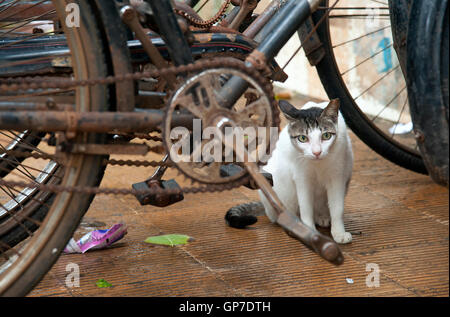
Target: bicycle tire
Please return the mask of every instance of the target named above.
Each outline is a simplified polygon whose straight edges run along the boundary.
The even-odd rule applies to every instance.
[[[407,45],[409,49],[407,64],[408,83],[410,99],[412,120],[416,134],[420,136],[418,144],[431,177],[436,183],[449,187],[449,132],[448,99],[448,71],[449,11],[447,1],[438,1],[427,3],[419,1],[414,1],[411,8],[411,19],[408,32]]]
[[[340,110],[347,124],[350,128],[358,137],[362,141],[374,151],[386,159],[402,167],[421,174],[429,174],[421,156],[409,150],[405,147],[386,136],[378,127],[374,125],[360,109],[354,100],[340,74],[334,53],[331,39],[329,19],[327,17],[316,30],[325,53],[321,61],[316,65],[316,69],[320,78],[322,84],[327,94],[330,99],[338,98],[342,101]],[[313,21],[316,25],[326,12],[325,10],[318,10],[312,16]],[[325,6],[329,6],[327,0]]]
[[[82,217],[89,207],[94,195],[79,193],[51,193],[46,201],[46,206],[42,205],[33,212],[34,217],[45,218],[41,226],[34,234],[23,248],[20,254],[10,266],[0,267],[0,296],[24,296],[35,286],[50,269],[57,259],[76,229]],[[102,40],[98,18],[94,15],[90,4],[85,1],[77,1],[80,11],[81,24],[78,28],[65,28],[67,40],[71,49],[73,60],[79,61],[79,63],[74,62],[73,68],[77,78],[90,78],[105,77],[109,74],[105,58],[105,46]],[[103,176],[105,167],[102,163],[104,156],[71,155],[69,168],[64,168],[64,176],[60,185],[75,186],[98,186]],[[78,106],[81,111],[108,111],[108,89],[104,84],[80,89],[83,93]],[[75,139],[96,143],[102,143],[106,141],[106,135],[90,133],[88,134],[78,134]],[[14,240],[21,240],[26,236],[22,226],[16,226],[8,235],[7,239]],[[64,17],[66,5],[75,1],[53,1],[59,17]]]

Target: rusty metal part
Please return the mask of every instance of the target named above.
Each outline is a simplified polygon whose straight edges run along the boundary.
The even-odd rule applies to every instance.
[[[167,95],[166,93],[160,92],[150,91],[146,91],[140,90],[138,95],[136,97],[136,106],[137,108],[146,109],[159,109],[164,107],[165,106],[164,99]]]
[[[145,155],[151,152],[162,153],[163,151],[162,146],[150,146],[144,143],[142,144],[131,143],[129,144],[67,144],[66,146],[58,145],[58,147],[65,147],[63,152],[69,152],[73,154],[100,155],[114,154],[131,155]]]
[[[58,111],[73,111],[74,109],[73,104],[56,103],[55,101],[42,103],[40,102],[11,102],[4,102],[0,101],[0,112],[3,111],[43,111],[47,110]]]
[[[156,194],[152,194],[136,195],[137,200],[139,201],[141,205],[151,205],[159,207],[165,207],[180,201],[184,199],[184,196],[181,190],[181,188],[174,179],[168,180],[169,181],[161,180],[164,174],[168,167],[167,164],[163,166],[159,166],[151,177],[145,181],[133,184],[132,188],[137,190],[158,187],[165,190],[172,189],[178,189],[180,192],[170,194],[165,191],[161,193]],[[161,162],[164,163],[168,161],[169,155],[166,154]]]
[[[37,130],[41,129],[47,131],[52,130],[77,132],[82,131],[126,133],[126,131],[138,131],[142,134],[130,135],[145,139],[160,140],[160,138],[146,134],[152,122],[155,126],[156,130],[160,130],[159,124],[163,121],[163,112],[157,110],[142,113],[80,112],[73,112],[65,113],[56,111],[34,112],[19,111],[15,112],[0,112],[0,125],[1,129]],[[218,68],[229,67],[246,74],[260,85],[270,97],[275,116],[274,125],[279,126],[278,111],[270,82],[254,69],[248,68],[240,61],[230,58],[214,58],[216,59],[201,60],[193,64],[185,65],[157,70],[85,80],[75,80],[45,81],[39,76],[31,78],[11,78],[4,81],[0,88],[6,92],[18,92],[31,89],[44,89],[68,87],[88,86],[102,84],[109,84],[126,80],[135,80],[158,76],[166,73],[181,74],[194,73],[209,68]],[[8,181],[1,179],[0,185],[7,185],[11,187],[18,187],[37,188],[42,191],[59,192],[80,192],[94,194],[145,194],[161,192],[161,189],[150,189],[138,191],[133,189],[105,189],[93,187],[70,187],[51,184],[43,184]],[[206,186],[182,188],[182,193],[190,193],[213,192],[229,190],[249,183],[248,175],[244,175],[240,179],[221,184],[210,184]],[[104,160],[103,164],[110,164],[122,166],[161,166],[174,167],[173,162],[155,162],[124,160]],[[8,153],[12,155],[49,159],[63,165],[64,161],[57,150],[57,155],[34,153]],[[175,121],[174,125],[183,125],[192,130],[192,116],[180,114],[172,117]],[[172,194],[179,193],[179,189]]]
[[[159,129],[164,118],[164,112],[159,110],[148,110],[144,112],[123,112],[119,113],[109,112],[59,112],[55,111],[35,112],[18,111],[0,112],[0,128],[5,129],[18,130],[55,131],[102,132],[122,133],[137,132],[146,132]],[[172,74],[180,74],[193,73],[210,68],[233,68],[256,80],[269,96],[273,95],[271,83],[255,69],[247,68],[241,61],[230,58],[214,58],[216,59],[200,60],[193,64],[179,66],[130,74],[112,76],[105,78],[100,78],[84,80],[77,80],[43,81],[40,77],[28,78],[10,78],[4,84],[0,85],[0,90],[15,93],[31,89],[72,88],[102,84],[109,84],[130,79],[135,80]],[[176,114],[173,118],[172,125],[192,128],[192,115]],[[276,103],[273,103],[272,108],[277,109]]]
[[[195,117],[201,120],[202,127],[215,127],[217,118],[225,116],[232,119],[238,126],[243,128],[254,127],[256,132],[259,127],[278,127],[278,111],[272,91],[265,83],[256,81],[245,72],[235,68],[218,67],[214,68],[207,68],[200,73],[191,77],[175,91],[167,106],[163,133],[165,145],[168,153],[172,155],[178,155],[178,153],[172,153],[173,149],[177,148],[172,140],[171,133],[174,127],[171,122],[173,122],[172,116],[179,111],[190,112]],[[210,184],[219,184],[242,178],[247,173],[243,168],[241,172],[231,175],[223,175],[220,169],[224,162],[198,162],[197,156],[202,154],[204,144],[211,140],[203,140],[188,153],[182,153],[190,156],[187,163],[184,157],[174,163],[182,173],[197,181]],[[246,81],[251,88],[249,89],[256,98],[249,104],[241,109],[236,108],[228,109],[222,106],[217,96],[222,87],[223,76],[228,77],[237,76]],[[271,138],[265,138],[265,149],[269,144]],[[244,63],[240,61],[241,69],[245,69]],[[187,138],[185,142],[191,142]]]
[[[287,0],[273,0],[257,18],[253,22],[243,33],[243,35],[253,39],[258,33],[276,13],[286,1]]]
[[[301,43],[309,62],[311,66],[315,66],[323,59],[326,54],[322,43],[317,35],[316,30],[320,23],[318,23],[315,26],[310,16],[306,21],[299,29],[297,32],[299,36]]]
[[[268,66],[267,59],[264,53],[261,52],[256,49],[248,56],[247,55],[246,62],[247,62],[251,63],[256,69],[264,75],[266,76],[270,76],[272,72]]]
[[[139,21],[138,16],[135,10],[130,6],[124,6],[120,11],[121,18],[135,34],[137,39],[141,42],[142,46],[154,65],[159,69],[166,68],[168,65],[148,36],[141,25]],[[176,82],[176,75],[168,73],[164,77],[170,89],[172,89]]]
[[[220,25],[216,26],[212,26],[208,28],[208,31],[212,33],[221,33],[228,34],[226,33],[240,35],[242,34],[238,31],[230,28],[223,25]],[[198,40],[201,36],[202,38],[202,34],[195,34],[195,39]]]
[[[253,12],[256,8],[258,4],[258,0],[240,0],[240,8],[238,13],[234,19],[232,21],[229,26],[229,28],[233,29],[238,30],[240,26],[247,16]]]
[[[134,190],[161,189],[161,191],[154,193],[135,195],[137,199],[141,205],[150,205],[160,207],[165,207],[176,203],[183,200],[184,196],[181,188],[175,180],[172,179],[167,181],[161,180],[152,180],[133,184],[132,187]]]
[[[154,110],[156,111],[134,112],[71,112],[49,111],[38,111],[30,112],[24,111],[4,112],[0,112],[0,128],[8,130],[17,130],[22,131],[27,130],[53,132],[61,131],[80,132],[115,133],[150,132],[159,129],[164,119],[164,111]],[[180,114],[173,117],[175,126],[192,127],[192,116]]]
[[[178,9],[176,6],[174,9],[175,13],[185,18],[192,26],[202,28],[208,28],[212,26],[216,23],[220,21],[224,16],[226,11],[228,8],[230,4],[231,0],[225,0],[223,4],[215,16],[208,20],[204,21],[193,16],[186,11],[182,9]]]
[[[186,74],[192,72],[199,72],[206,68],[219,67],[228,67],[235,68],[262,82],[266,81],[270,86],[270,83],[256,70],[249,69],[242,64],[242,62],[231,58],[223,58],[219,57],[213,59],[201,60],[190,64],[170,67],[162,69],[151,69],[147,71],[123,74],[101,78],[95,78],[79,80],[69,79],[63,79],[56,81],[52,81],[46,80],[47,77],[38,76],[22,78],[7,78],[0,81],[0,91],[7,93],[17,93],[29,90],[34,90],[41,89],[45,90],[58,88],[67,89],[86,86],[103,85],[107,85],[129,80],[140,80],[155,77],[164,76],[167,74]]]
[[[184,12],[193,18],[201,21],[203,20],[197,12],[190,6],[185,3],[180,2],[178,1],[174,1],[173,4],[174,9],[177,10]]]
[[[86,112],[70,112],[66,113],[53,111],[39,112],[0,112],[0,128],[5,129],[31,130],[60,131],[69,131],[73,133],[81,131],[124,133],[138,131],[142,134],[131,135],[146,139],[160,140],[160,138],[146,134],[153,122],[155,130],[160,130],[159,124],[162,120],[163,112],[159,111],[136,113]],[[56,81],[43,81],[41,77],[25,78],[12,78],[5,80],[1,87],[5,91],[14,92],[31,89],[44,89],[64,87],[73,87],[112,83],[125,80],[134,80],[156,76],[166,73],[194,73],[209,68],[230,67],[247,74],[262,86],[266,92],[271,98],[275,116],[274,125],[279,126],[278,111],[270,82],[255,70],[246,68],[241,61],[229,58],[218,58],[214,59],[202,60],[194,64],[186,65],[159,70],[101,78],[77,81],[78,80]],[[159,163],[142,161],[120,161],[110,160],[105,163],[118,165],[145,166],[159,166]],[[172,117],[174,125],[185,126],[192,130],[192,116],[180,114]],[[223,184],[214,190],[226,189],[248,183],[248,179],[244,175],[243,182],[233,181]],[[57,160],[58,157],[45,154],[41,158]],[[31,157],[39,157],[38,153],[25,153]],[[169,163],[164,163],[168,166],[174,166]],[[198,189],[199,193],[205,189]]]
[[[224,17],[220,23],[220,26],[228,28],[231,23],[233,20],[237,15],[239,11],[239,6],[234,6],[231,11],[226,14],[225,19]]]

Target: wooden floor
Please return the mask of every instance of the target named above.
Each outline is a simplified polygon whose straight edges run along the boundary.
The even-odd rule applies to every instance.
[[[78,231],[77,236],[94,229],[105,228],[121,221],[128,225],[128,235],[110,249],[90,252],[80,255],[63,255],[30,296],[449,296],[449,198],[447,189],[434,184],[429,177],[413,173],[392,164],[373,152],[352,134],[355,156],[354,174],[346,201],[345,225],[348,230],[356,233],[351,244],[342,246],[346,262],[338,267],[327,263],[297,241],[287,236],[282,229],[262,216],[251,229],[241,230],[226,227],[223,217],[227,209],[234,205],[258,199],[256,192],[243,188],[223,193],[187,195],[184,201],[163,209],[149,206],[141,207],[133,196],[96,196]],[[102,186],[109,187],[129,187],[131,183],[142,181],[151,173],[151,169],[139,169],[108,167]],[[154,246],[142,242],[148,237],[165,233],[178,233],[188,235],[196,239],[187,245],[174,247]],[[66,286],[66,266],[71,263],[78,264],[81,274],[79,287],[71,288]],[[379,287],[367,287],[366,280],[374,263],[380,270]],[[103,278],[114,286],[109,288],[98,288],[95,283]],[[177,175],[170,171],[169,176]]]

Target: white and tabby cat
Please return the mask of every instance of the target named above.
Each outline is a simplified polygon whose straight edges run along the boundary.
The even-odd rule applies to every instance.
[[[288,210],[298,217],[309,227],[314,228],[316,224],[323,227],[331,226],[331,233],[334,240],[339,243],[349,243],[352,239],[351,233],[345,231],[343,218],[344,208],[344,200],[351,177],[353,164],[353,156],[351,143],[343,117],[339,112],[339,100],[335,99],[328,103],[320,103],[308,102],[300,111],[286,101],[280,101],[278,105],[290,123],[281,132],[275,149],[264,170],[272,174],[273,178],[273,188]],[[260,202],[254,202],[233,207],[227,213],[225,218],[231,227],[242,228],[257,221],[256,216],[265,213],[271,221],[276,221],[276,213],[260,190]]]

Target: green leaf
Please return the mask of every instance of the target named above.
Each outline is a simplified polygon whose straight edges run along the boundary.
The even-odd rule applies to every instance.
[[[104,279],[100,279],[96,282],[96,286],[100,288],[111,287],[112,287],[112,284],[111,284],[105,280]]]
[[[165,235],[162,235],[158,236],[148,237],[144,242],[153,244],[162,245],[174,246],[177,245],[184,245],[193,240],[192,238],[186,235],[174,234],[169,234]]]

